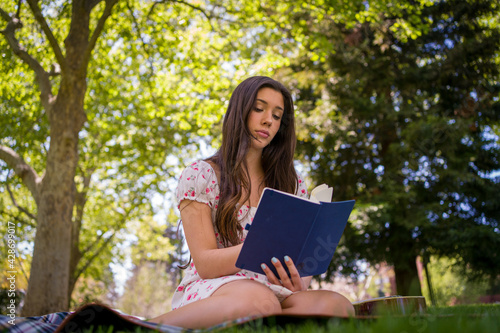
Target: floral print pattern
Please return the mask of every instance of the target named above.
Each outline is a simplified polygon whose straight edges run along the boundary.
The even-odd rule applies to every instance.
[[[281,286],[271,284],[265,275],[246,270],[242,270],[236,274],[212,279],[202,279],[197,272],[195,265],[192,262],[189,267],[184,271],[184,277],[174,293],[172,301],[172,310],[195,301],[209,297],[211,294],[221,286],[231,281],[248,279],[257,281],[267,286],[273,291],[280,302],[292,294],[292,291]],[[176,193],[177,198],[179,205],[182,200],[193,200],[198,202],[207,204],[211,209],[212,221],[215,221],[215,216],[219,201],[219,187],[216,175],[210,164],[204,161],[197,161],[185,168],[180,177]],[[257,207],[251,207],[244,205],[238,207],[237,217],[243,230],[241,240],[244,241],[248,232],[245,228],[246,224],[251,224]],[[303,180],[299,174],[299,183],[297,195],[307,197],[307,189]],[[214,223],[214,231],[219,249],[224,247],[221,239]]]

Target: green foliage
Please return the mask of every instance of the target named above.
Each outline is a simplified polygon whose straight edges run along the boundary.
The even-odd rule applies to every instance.
[[[84,106],[86,120],[79,134],[79,160],[75,175],[76,201],[73,213],[74,242],[76,249],[72,254],[76,262],[72,278],[87,281],[107,280],[109,263],[122,261],[126,255],[121,244],[127,244],[130,231],[135,232],[134,224],[140,221],[156,232],[163,226],[152,218],[157,212],[151,200],[172,190],[179,167],[197,151],[201,140],[217,142],[221,119],[229,99],[229,93],[243,77],[253,74],[269,74],[273,69],[288,63],[282,53],[275,54],[272,42],[280,38],[277,34],[269,34],[267,29],[275,26],[264,12],[257,11],[250,2],[196,3],[143,1],[120,1],[114,7],[97,41],[88,65],[84,64],[87,73]],[[32,68],[15,55],[6,38],[1,38],[0,69],[6,78],[0,85],[2,93],[0,101],[0,145],[13,148],[41,177],[44,173],[47,153],[51,145],[51,130],[47,113],[40,100],[40,87]],[[23,2],[2,4],[2,30],[10,17],[18,13],[22,26],[14,34],[21,46],[49,75],[52,93],[56,97],[60,90],[62,65],[53,44],[61,47],[62,57],[66,56],[65,42],[72,20],[72,2],[57,3],[42,0],[39,4],[44,19],[54,38],[53,42],[35,19],[28,5]],[[11,167],[0,161],[1,174],[0,205],[2,223],[15,219],[19,222],[19,241],[29,244],[33,241],[38,207],[18,177],[11,172]],[[159,258],[162,246],[168,254],[170,244],[164,237],[158,242],[146,242],[141,232],[138,244],[145,247],[133,255],[148,253]],[[90,31],[95,30],[106,7],[101,1],[92,10],[90,16]],[[6,190],[8,184],[17,207]],[[264,48],[256,47],[261,42]]]
[[[431,278],[433,291],[435,296],[436,306],[443,306],[459,304],[477,303],[480,297],[488,294],[490,288],[489,281],[485,280],[472,282],[468,280],[466,275],[456,269],[456,261],[444,258],[438,258],[432,257],[428,266],[429,271]],[[423,294],[429,302],[430,296],[426,281],[426,277],[424,275],[423,290]]]
[[[114,278],[115,278],[112,271],[108,269],[99,272],[98,279],[94,279],[91,275],[93,273],[88,273],[78,279],[75,285],[71,296],[72,296],[69,309],[72,311],[82,307],[83,305],[95,302],[102,304],[111,304],[115,296],[115,291],[112,289],[115,287]],[[99,267],[102,263],[94,263],[93,267]]]
[[[138,2],[122,1],[115,6],[95,47],[87,71],[87,92],[84,103],[87,121],[79,135],[79,160],[75,180],[78,199],[74,207],[73,224],[77,232],[76,242],[80,252],[74,276],[98,280],[107,274],[109,263],[123,260],[125,253],[117,244],[126,242],[129,229],[135,221],[142,221],[156,230],[162,227],[150,217],[157,213],[151,203],[152,198],[171,190],[179,164],[183,165],[198,150],[198,142],[205,137],[208,142],[217,138],[219,124],[229,98],[228,93],[247,72],[249,61],[242,54],[251,56],[250,47],[239,44],[237,36],[246,36],[238,21],[226,20],[232,15],[223,6],[169,2]],[[44,173],[46,156],[51,140],[48,117],[39,100],[39,87],[32,69],[16,56],[5,38],[1,38],[1,71],[6,75],[0,86],[2,92],[0,102],[0,145],[12,148],[40,175]],[[6,165],[0,161],[1,172],[0,205],[2,222],[19,220],[19,242],[33,242],[37,210],[34,200]],[[58,93],[60,81],[60,66],[46,35],[35,20],[28,6],[21,2],[19,17],[23,25],[15,34],[20,44],[49,74],[54,96]],[[45,1],[40,3],[42,13],[64,55],[64,41],[69,31],[72,3],[64,2],[61,6]],[[91,11],[91,30],[96,27],[105,7],[101,2]],[[2,14],[15,15],[17,8],[13,2],[1,6]],[[168,243],[164,237],[159,243],[140,241],[141,246],[166,247]],[[7,183],[19,208],[15,205],[7,191]],[[2,26],[7,19],[3,15]]]
[[[166,226],[157,222],[152,219],[143,219],[132,224],[129,230],[136,238],[132,243],[131,254],[132,262],[136,265],[140,265],[143,261],[160,262],[171,262],[177,250],[173,243],[176,239],[173,237],[166,237],[171,235],[167,234],[166,231],[172,229],[176,229],[176,225]]]
[[[123,294],[115,305],[123,312],[146,318],[154,318],[171,310],[171,299],[174,291],[177,285],[177,281],[172,281],[171,276],[167,270],[167,264],[160,262],[145,262],[133,270],[133,275],[127,281]]]
[[[358,13],[354,22],[340,22],[327,14],[320,25],[313,25],[315,13],[302,12],[303,20],[293,17],[290,21],[296,29],[292,31],[304,45],[288,67],[281,70],[279,75],[295,89],[299,114],[299,154],[310,164],[311,174],[316,183],[327,183],[335,186],[334,197],[338,200],[357,198],[357,208],[333,263],[331,273],[339,267],[350,273],[356,261],[364,258],[374,263],[385,261],[395,265],[396,275],[404,274],[398,284],[416,275],[415,257],[425,250],[458,258],[457,264],[467,268],[468,264],[478,276],[497,276],[500,266],[497,254],[490,250],[499,246],[497,186],[499,180],[488,176],[500,167],[498,139],[491,130],[498,127],[499,91],[498,81],[499,31],[492,18],[497,17],[499,8],[493,1],[471,2],[459,1],[419,2],[399,2],[372,1],[364,3],[366,10]],[[380,15],[370,15],[371,9]],[[308,41],[307,36],[319,37]]]

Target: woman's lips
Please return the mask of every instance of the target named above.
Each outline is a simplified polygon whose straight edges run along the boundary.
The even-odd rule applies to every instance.
[[[269,132],[265,131],[256,131],[256,132],[260,137],[265,138],[265,139],[269,137]]]

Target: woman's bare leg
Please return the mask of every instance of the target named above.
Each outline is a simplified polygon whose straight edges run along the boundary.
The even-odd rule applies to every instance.
[[[181,327],[194,329],[199,328],[207,328],[221,323],[227,321],[249,316],[261,317],[281,313],[281,307],[279,302],[275,295],[269,288],[262,284],[251,280],[237,280],[224,285],[219,288],[208,298],[191,303],[154,318],[148,321]]]
[[[283,314],[302,315],[318,315],[329,316],[348,317],[354,315],[354,307],[348,299],[341,295],[335,292],[326,290],[309,290],[296,293],[290,296],[281,303]]]

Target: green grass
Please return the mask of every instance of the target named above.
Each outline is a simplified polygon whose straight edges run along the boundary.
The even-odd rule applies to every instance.
[[[384,333],[388,332],[407,333],[411,333],[415,332],[420,333],[429,332],[444,333],[467,332],[476,333],[489,332],[496,333],[500,332],[500,305],[471,305],[467,306],[443,307],[429,308],[425,315],[394,316],[389,315],[383,316],[376,319],[354,319],[342,320],[336,319],[319,323],[311,321],[296,325],[286,325],[279,327],[268,327],[257,321],[252,325],[228,328],[222,332],[262,332],[266,333],[277,332],[296,332],[300,333],[313,332],[372,333]]]
[[[489,304],[487,305],[474,305],[447,307],[430,307],[425,315],[411,315],[405,316],[387,315],[372,319],[336,319],[317,321],[303,321],[293,324],[274,325],[258,320],[243,325],[230,327],[216,332],[252,333],[256,332],[269,333],[307,333],[312,332],[316,333],[329,332],[356,333],[385,333],[389,332],[400,333],[454,333],[459,332],[482,333],[500,333],[500,304]],[[108,327],[85,332],[110,333],[114,330]],[[145,330],[136,330],[136,332],[148,332]]]

